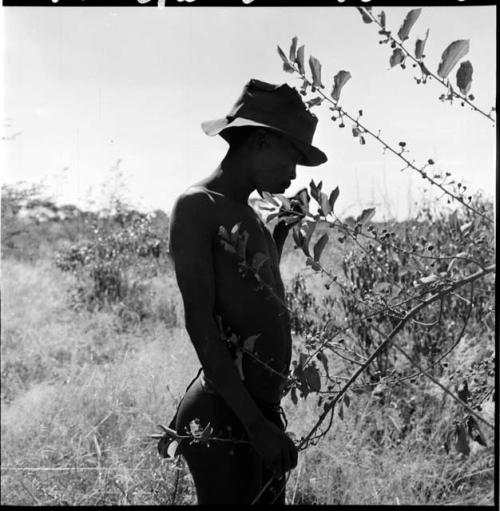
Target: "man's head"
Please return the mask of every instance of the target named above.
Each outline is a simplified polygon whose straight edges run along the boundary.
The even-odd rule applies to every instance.
[[[317,117],[307,109],[296,89],[292,88],[287,84],[275,85],[252,78],[245,86],[242,93],[228,115],[224,118],[202,123],[202,127],[206,134],[213,136],[219,134],[225,138],[230,129],[235,128],[240,129],[248,126],[268,128],[274,133],[278,132],[284,135],[288,141],[293,141],[293,145],[300,149],[298,165],[315,166],[327,161],[326,155],[312,144],[312,140],[317,124]]]
[[[222,135],[228,142],[230,146],[228,154],[229,158],[238,158],[251,174],[254,186],[259,192],[266,191],[273,193],[282,193],[290,186],[291,182],[296,176],[296,167],[303,154],[290,139],[277,131],[260,127],[246,126],[244,127],[226,129]]]

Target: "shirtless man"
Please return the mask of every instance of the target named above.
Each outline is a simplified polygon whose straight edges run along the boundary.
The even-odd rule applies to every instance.
[[[284,242],[290,227],[280,221],[272,235],[247,202],[252,191],[283,193],[295,177],[297,164],[312,166],[326,161],[326,155],[310,144],[318,119],[306,109],[298,92],[287,85],[278,86],[251,79],[227,118],[201,124],[208,135],[220,134],[231,144],[226,156],[212,174],[186,190],[177,200],[172,211],[170,229],[170,249],[184,305],[186,327],[202,366],[202,371],[189,387],[180,404],[173,423],[178,434],[185,434],[192,420],[198,419],[202,428],[210,423],[215,437],[237,440],[233,442],[190,443],[183,439],[178,450],[186,460],[194,480],[199,504],[250,504],[271,476],[274,481],[260,497],[258,504],[285,503],[284,475],[297,465],[297,448],[284,430],[279,407],[284,382],[291,360],[291,337],[288,313],[283,304],[285,293],[279,270],[279,263]],[[219,227],[224,226],[228,233],[239,221],[241,230],[249,234],[245,257],[251,261],[254,254],[262,252],[267,258],[258,273],[268,287],[259,289],[254,276],[240,274],[234,254],[226,250],[219,241]],[[259,334],[253,350],[259,362],[245,353],[242,359],[243,375],[237,369],[227,343],[222,337],[234,333],[240,340]]]

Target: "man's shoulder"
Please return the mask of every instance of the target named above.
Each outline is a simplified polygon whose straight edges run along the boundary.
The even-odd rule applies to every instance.
[[[191,223],[196,220],[196,225],[208,227],[217,219],[217,211],[218,209],[214,200],[207,191],[207,190],[197,186],[191,186],[179,195],[174,204],[171,215],[172,223],[186,222]]]
[[[214,210],[215,202],[206,189],[195,185],[193,185],[179,195],[174,204],[173,211],[188,211],[193,210],[194,212],[199,211],[198,207],[205,213],[211,210]]]

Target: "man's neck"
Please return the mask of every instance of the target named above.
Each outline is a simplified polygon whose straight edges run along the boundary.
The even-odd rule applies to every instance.
[[[249,196],[255,188],[250,178],[251,174],[242,163],[241,159],[230,158],[228,154],[218,167],[214,171],[211,175],[204,179],[199,183],[211,190],[221,193],[228,198],[240,203],[247,205]]]

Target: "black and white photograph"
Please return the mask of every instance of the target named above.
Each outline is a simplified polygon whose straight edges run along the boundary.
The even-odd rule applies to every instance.
[[[5,0],[0,10],[2,32],[1,237],[1,505],[15,506],[327,505],[332,506],[498,506],[497,333],[495,305],[497,185],[497,6],[492,2],[399,3],[332,1],[322,4],[266,5],[263,1],[141,0],[120,3],[53,0],[32,5]]]

